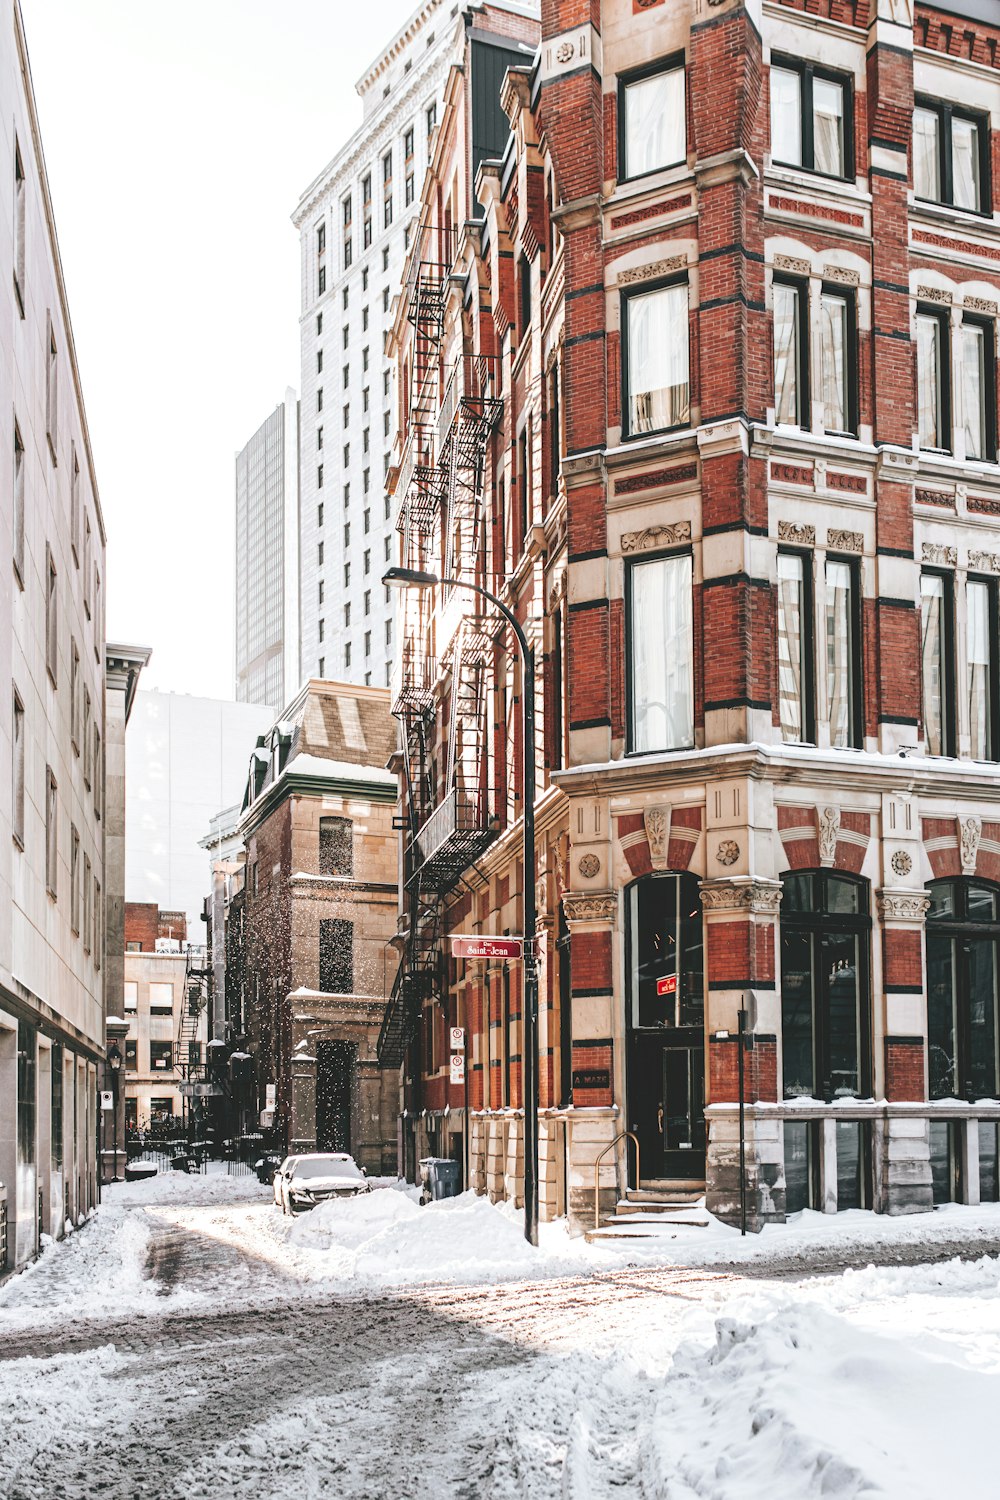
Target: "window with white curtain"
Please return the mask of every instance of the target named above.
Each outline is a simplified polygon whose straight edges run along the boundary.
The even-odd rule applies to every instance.
[[[809,592],[806,573],[806,559],[798,553],[779,553],[777,559],[777,613],[779,712],[782,739],[789,742],[811,741],[813,734],[810,695],[810,677],[812,652]]]
[[[635,78],[621,80],[619,92],[619,123],[621,146],[619,173],[623,180],[637,177],[686,161],[685,72],[682,60],[664,69]]]
[[[693,745],[693,651],[692,562],[690,554],[678,554],[632,565],[629,578],[628,648],[630,659],[630,748],[636,752],[684,748]]]
[[[914,192],[917,198],[951,205],[974,213],[988,210],[989,148],[989,123],[987,117],[958,110],[946,101],[919,99],[914,110],[913,169]]]
[[[856,426],[853,395],[852,364],[854,357],[854,303],[852,294],[824,287],[820,299],[821,388],[824,416],[824,431],[840,433],[854,432]]]
[[[771,140],[771,156],[774,163],[800,167],[829,176],[847,179],[851,174],[851,86],[848,78],[793,59],[783,58],[772,62],[769,73]]]
[[[804,357],[807,340],[808,321],[807,316],[808,294],[805,284],[775,280],[773,284],[773,299],[774,317],[773,344],[776,424],[808,426],[808,398],[807,363]]]
[[[856,638],[856,574],[851,562],[829,558],[826,563],[825,575],[826,591],[826,671],[827,701],[830,743],[836,747],[852,747],[858,744],[857,702],[860,666],[856,658],[859,643]]]
[[[970,746],[970,755],[977,760],[995,760],[997,756],[996,693],[996,659],[997,601],[995,586],[989,581],[969,578],[966,589],[966,664]]]
[[[959,338],[959,382],[962,424],[966,458],[993,460],[996,456],[995,426],[994,353],[992,330],[986,323],[967,318],[962,323]]]
[[[627,435],[632,436],[685,425],[689,420],[689,373],[688,288],[686,281],[625,297],[622,310],[627,353],[624,361],[625,385],[623,408],[627,422]]]
[[[921,449],[944,450],[950,449],[950,426],[947,371],[948,361],[948,341],[945,317],[936,311],[918,310],[916,319],[917,355],[918,441]]]
[[[921,577],[921,673],[925,743],[928,754],[949,755],[952,750],[952,728],[948,686],[948,657],[950,629],[950,592],[943,574],[923,573]]]

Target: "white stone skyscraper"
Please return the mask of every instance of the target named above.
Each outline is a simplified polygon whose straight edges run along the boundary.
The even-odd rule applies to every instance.
[[[393,504],[384,489],[395,432],[395,414],[384,346],[450,65],[461,53],[460,38],[486,11],[537,15],[537,0],[492,0],[485,5],[425,0],[356,84],[363,106],[362,124],[305,191],[293,216],[301,243],[300,677],[324,676],[375,686],[387,685],[393,653],[394,605],[380,579],[386,565],[396,559]]]
[[[238,700],[279,710],[299,687],[298,478],[298,402],[294,390],[287,389],[285,397],[237,455],[235,467],[236,574],[235,587],[235,695]]]

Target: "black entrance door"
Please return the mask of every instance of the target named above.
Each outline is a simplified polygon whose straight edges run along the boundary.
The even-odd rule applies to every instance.
[[[704,1040],[701,1028],[681,1028],[667,1031],[633,1031],[630,1037],[629,1060],[629,1127],[639,1137],[642,1179],[660,1178],[703,1179],[705,1170],[706,1132],[704,1113]]]
[[[639,1137],[642,1179],[677,1178],[698,1181],[704,1178],[706,1155],[704,1053],[702,923],[697,881],[690,875],[656,874],[639,880],[628,890],[628,954],[630,989],[628,1021],[628,1126]]]
[[[350,1043],[338,1040],[320,1042],[317,1047],[316,1127],[316,1149],[320,1151],[351,1152],[351,1100],[356,1050]]]

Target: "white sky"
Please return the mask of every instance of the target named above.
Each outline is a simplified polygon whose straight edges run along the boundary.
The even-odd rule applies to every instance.
[[[142,686],[231,698],[234,455],[299,378],[299,239],[289,220],[300,194],[362,120],[354,83],[417,5],[413,0],[21,0],[109,545],[108,638],[154,648]]]

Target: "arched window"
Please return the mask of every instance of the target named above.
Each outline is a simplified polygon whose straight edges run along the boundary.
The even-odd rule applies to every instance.
[[[927,962],[929,1089],[931,1098],[962,1097],[972,1100],[998,1097],[997,1005],[998,1001],[998,948],[1000,936],[1000,890],[981,882],[963,879],[931,882],[927,888],[931,903],[927,918]]]
[[[869,965],[870,924],[867,882],[825,870],[784,873],[780,923],[782,1014],[783,1096],[833,1099],[870,1094],[870,1022]]]

